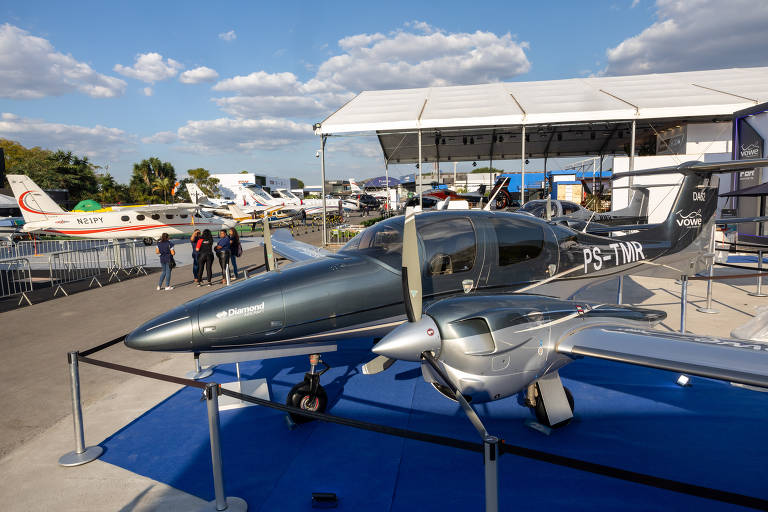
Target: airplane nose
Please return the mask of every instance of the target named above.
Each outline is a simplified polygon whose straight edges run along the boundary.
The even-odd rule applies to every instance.
[[[152,351],[179,351],[190,350],[192,346],[193,332],[192,313],[184,306],[180,306],[153,319],[137,328],[126,337],[125,345],[132,349]]]
[[[432,318],[426,315],[416,322],[407,322],[399,326],[388,334],[371,349],[374,353],[398,360],[421,361],[421,354],[426,351],[432,351],[438,356],[441,348],[441,338],[437,326]]]

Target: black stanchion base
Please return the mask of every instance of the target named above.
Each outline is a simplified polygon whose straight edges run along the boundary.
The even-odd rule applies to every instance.
[[[86,448],[85,452],[79,453],[73,451],[61,456],[58,462],[60,466],[71,467],[82,465],[97,459],[101,456],[104,450],[101,446],[96,445]]]

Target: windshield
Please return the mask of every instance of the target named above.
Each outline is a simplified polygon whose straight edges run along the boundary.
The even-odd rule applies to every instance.
[[[272,197],[267,194],[262,188],[257,185],[247,185],[246,188],[260,198],[267,201],[271,201]]]
[[[286,189],[278,189],[278,192],[285,197],[296,200],[298,201],[299,199],[297,196],[290,191]]]
[[[402,246],[403,217],[396,217],[378,223],[361,232],[346,244],[339,252],[345,252],[369,256],[377,259],[396,269],[400,269],[402,262],[401,252]]]

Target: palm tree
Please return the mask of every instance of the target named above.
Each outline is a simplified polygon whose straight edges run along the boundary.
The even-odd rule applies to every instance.
[[[155,179],[153,183],[152,191],[163,191],[163,199],[164,203],[167,203],[166,194],[171,190],[173,183],[169,177],[164,177]]]

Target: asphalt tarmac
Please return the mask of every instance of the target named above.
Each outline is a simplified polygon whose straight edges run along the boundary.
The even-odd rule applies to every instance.
[[[191,281],[191,265],[173,270],[172,291],[155,291],[158,274],[127,280],[118,284],[89,290],[0,314],[0,349],[3,357],[0,430],[0,496],[4,497],[3,510],[181,510],[205,504],[200,499],[168,486],[100,461],[76,468],[58,467],[57,458],[74,448],[68,370],[65,353],[72,350],[84,350],[124,334],[160,313],[210,291],[207,287],[197,288]],[[81,384],[87,445],[97,444],[178,390],[178,386],[84,364],[81,368]],[[745,293],[755,289],[753,278],[714,282],[714,306],[720,314],[708,315],[695,311],[704,302],[706,283],[700,280],[689,284],[688,330],[693,333],[728,336],[731,330],[752,318],[758,306],[768,306],[768,298],[754,298]],[[659,328],[678,331],[680,318],[680,287],[669,280],[650,278],[627,279],[624,290],[625,302],[666,310],[670,316]],[[97,354],[98,358],[130,366],[181,376],[193,368],[192,355],[138,352],[118,344]],[[256,272],[264,267],[261,249],[246,249],[240,266]],[[588,298],[605,302],[616,297],[616,282],[590,290]],[[321,240],[316,231],[296,238],[317,245]]]

